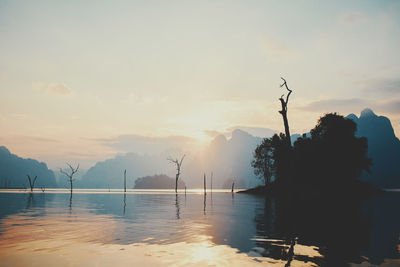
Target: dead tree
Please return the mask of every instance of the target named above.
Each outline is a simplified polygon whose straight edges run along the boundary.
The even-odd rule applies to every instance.
[[[204,195],[206,195],[206,175],[204,172]]]
[[[76,168],[73,168],[70,164],[66,163],[70,169],[70,171],[69,173],[60,168],[60,172],[66,176],[68,177],[70,184],[70,188],[71,194],[72,196],[73,186],[73,181],[76,179],[73,179],[73,175],[77,172],[79,168],[79,163]]]
[[[287,83],[285,79],[281,77],[282,81],[283,79],[283,84],[280,85],[281,89],[284,85],[288,92],[288,93],[286,97],[286,101],[283,97],[285,96],[283,94],[279,99],[281,103],[282,110],[279,111],[283,118],[285,133],[289,146],[291,146],[291,140],[289,126],[287,116],[287,107],[289,99],[290,94],[291,96],[292,90],[289,89]]]
[[[124,192],[126,192],[126,170],[125,168],[124,175]]]
[[[37,176],[34,177],[33,182],[32,180],[30,176],[31,175],[27,175],[29,183],[31,190],[31,192],[33,192],[34,186],[37,179]]]
[[[177,192],[178,184],[178,180],[180,176],[181,172],[181,168],[183,160],[185,156],[186,155],[183,155],[180,161],[176,158],[177,159],[168,158],[166,159],[172,163],[176,164],[177,171],[176,175],[175,192],[176,194]]]

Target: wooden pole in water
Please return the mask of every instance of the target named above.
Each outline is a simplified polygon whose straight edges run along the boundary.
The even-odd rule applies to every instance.
[[[186,191],[187,187],[185,185],[185,197],[186,195]]]
[[[233,193],[234,191],[234,183],[233,181],[232,186],[231,192]]]
[[[206,175],[204,172],[204,195],[206,195]]]
[[[124,192],[126,192],[126,170],[125,168],[124,175]]]

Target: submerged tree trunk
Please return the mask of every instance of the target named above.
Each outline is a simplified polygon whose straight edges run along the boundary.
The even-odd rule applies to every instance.
[[[27,175],[31,190],[32,193],[35,185],[36,179],[37,181],[37,176],[34,177],[33,182],[32,180],[30,176],[31,175]]]
[[[206,175],[204,172],[204,195],[206,195]]]
[[[181,171],[181,167],[183,160],[185,157],[185,155],[183,155],[180,161],[177,159],[168,158],[166,159],[172,163],[176,164],[177,171],[176,175],[175,192],[176,194],[177,192],[178,185],[178,181]]]
[[[126,192],[126,168],[124,171],[124,192]]]
[[[70,169],[70,173],[67,173],[69,172],[62,170],[60,167],[60,172],[65,175],[69,178],[70,185],[71,199],[72,199],[73,184],[74,178],[73,180],[73,176],[79,169],[79,163],[76,168],[74,168],[69,164],[67,162],[67,164]]]
[[[179,176],[179,174],[180,173],[176,174],[176,178],[175,189],[175,193],[177,193],[178,182]]]

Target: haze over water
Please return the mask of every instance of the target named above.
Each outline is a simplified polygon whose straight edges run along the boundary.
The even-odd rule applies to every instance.
[[[341,217],[341,211],[330,211],[334,223],[327,225],[308,225],[314,230],[309,232],[303,228],[299,227],[296,221],[285,222],[284,210],[274,199],[240,194],[231,194],[227,189],[210,192],[205,196],[198,190],[188,190],[186,196],[182,191],[177,195],[171,190],[128,190],[126,195],[120,190],[75,190],[71,201],[67,190],[47,190],[43,193],[39,190],[32,194],[18,190],[0,190],[0,258],[2,266],[69,266],[74,265],[85,266],[89,264],[99,266],[147,266],[154,265],[194,266],[215,265],[220,266],[235,265],[247,266],[271,264],[283,266],[289,262],[290,266],[312,266],[330,263],[339,266],[349,263],[386,264],[393,266],[400,264],[399,251],[400,214],[390,208],[400,205],[400,193],[396,192],[377,197],[362,203],[361,212],[349,218]],[[297,236],[292,256],[290,250],[290,232],[294,230]],[[346,227],[341,227],[340,221],[346,221]],[[318,222],[320,218],[310,218],[310,221]]]

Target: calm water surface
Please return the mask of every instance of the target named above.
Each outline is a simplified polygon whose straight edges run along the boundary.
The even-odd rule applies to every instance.
[[[322,213],[317,210],[311,210],[296,218],[286,216],[284,206],[275,199],[239,194],[232,194],[227,191],[215,191],[206,195],[196,191],[177,194],[168,190],[130,190],[125,194],[120,190],[75,190],[71,200],[68,191],[47,189],[45,193],[36,190],[33,194],[18,190],[0,190],[0,266],[7,266],[152,266],[169,265],[178,266],[202,266],[206,265],[231,266],[275,265],[280,266],[325,266],[368,265],[400,266],[399,254],[400,212],[400,192],[394,192],[365,201],[359,205],[340,206]]]

